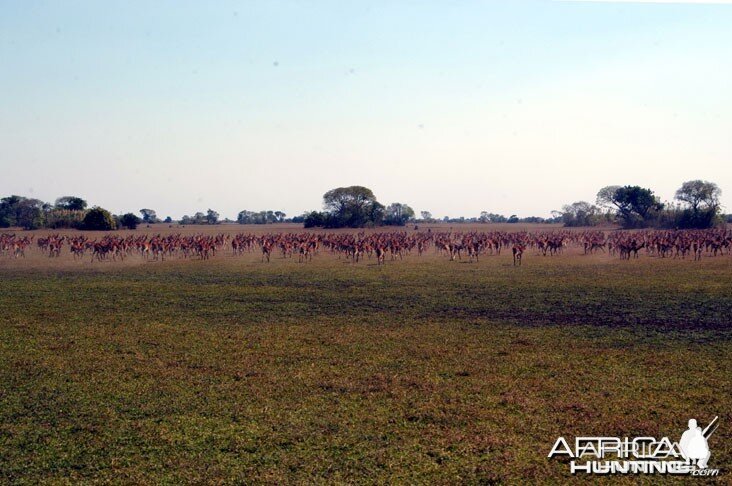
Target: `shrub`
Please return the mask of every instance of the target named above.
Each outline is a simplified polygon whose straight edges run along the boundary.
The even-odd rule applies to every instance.
[[[142,222],[142,219],[132,213],[127,213],[119,217],[120,226],[125,227],[132,230],[136,229],[138,225]]]
[[[116,223],[110,212],[100,207],[96,206],[89,210],[83,220],[83,228],[87,230],[112,230],[116,228]]]
[[[305,228],[317,227],[321,227],[325,226],[325,221],[327,217],[324,213],[313,211],[305,216],[303,223]]]
[[[53,209],[47,213],[46,220],[46,226],[53,229],[64,228],[81,228],[83,225],[83,221],[87,211],[81,210]]]

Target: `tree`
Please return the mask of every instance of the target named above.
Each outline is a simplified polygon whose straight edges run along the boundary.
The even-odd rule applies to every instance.
[[[511,215],[507,220],[506,222],[509,223],[518,223],[519,221],[519,217],[518,219],[517,215]]]
[[[219,217],[219,213],[211,209],[208,209],[205,219],[207,224],[216,224],[218,221]]]
[[[592,226],[598,224],[599,208],[585,201],[579,201],[568,205],[563,206],[563,210],[561,215],[564,226],[570,227],[583,226]]]
[[[652,190],[635,186],[609,186],[602,189],[598,192],[597,199],[598,205],[608,208],[614,208],[623,226],[627,228],[640,227],[649,225],[653,220],[656,215],[656,212],[661,210],[663,206],[654,194]]]
[[[5,197],[0,200],[0,227],[7,227],[16,226],[17,216],[17,204],[23,199],[21,196],[11,195],[12,196]]]
[[[41,201],[37,199],[31,199],[15,195],[3,198],[0,202],[0,227],[20,226],[26,229],[36,229],[42,227],[45,222],[45,213],[44,209],[46,205]]]
[[[362,186],[352,186],[333,189],[325,193],[323,197],[324,207],[331,217],[328,222],[335,227],[362,227],[368,224],[379,224],[383,215],[383,206],[377,202],[376,198],[371,190]]]
[[[55,207],[58,209],[79,211],[87,209],[87,202],[81,198],[73,196],[66,196],[56,199],[55,203]]]
[[[351,209],[355,206],[361,208],[377,200],[371,190],[362,186],[350,186],[333,189],[325,193],[323,197],[324,201],[324,206],[326,210],[337,213]]]
[[[125,227],[132,230],[136,229],[138,225],[142,222],[141,218],[132,213],[127,213],[121,216],[120,216],[119,220],[120,226]]]
[[[706,228],[714,226],[719,220],[721,190],[715,183],[698,180],[684,182],[681,187],[676,191],[675,198],[688,206],[682,210],[680,207],[673,215],[673,226],[680,228]]]
[[[148,224],[154,223],[158,223],[159,219],[157,218],[156,211],[155,211],[151,209],[141,209],[140,212],[142,215],[142,221]]]
[[[243,210],[238,213],[237,220],[238,224],[253,224],[253,217],[254,213],[251,211],[245,210]]]
[[[597,194],[596,203],[598,207],[611,211],[615,211],[619,209],[615,200],[615,193],[622,187],[617,185],[613,185],[611,186],[607,186],[601,189]]]
[[[36,229],[42,227],[45,222],[44,203],[37,199],[23,198],[18,204],[16,211],[16,224],[26,229]]]
[[[256,212],[252,211],[244,210],[237,215],[237,222],[241,224],[269,224],[284,221],[286,215],[282,212],[269,210]]]
[[[324,227],[327,217],[323,212],[312,211],[304,216],[304,220],[303,223],[305,228],[320,227]]]
[[[172,223],[173,221],[171,217],[172,216],[167,216],[164,221],[166,223]]]
[[[503,223],[507,222],[507,218],[504,216],[499,214],[486,212],[487,211],[482,211],[478,219],[481,222],[485,223],[489,222],[496,223]]]
[[[620,209],[621,216],[625,222],[627,226],[635,226],[634,221],[640,218],[640,224],[646,225],[651,221],[653,212],[662,209],[663,206],[654,194],[652,190],[635,186],[626,186],[616,190],[615,199]]]
[[[406,204],[396,203],[391,203],[385,210],[383,222],[388,225],[404,226],[409,220],[414,218],[414,210]]]
[[[424,222],[428,223],[432,222],[433,218],[431,212],[427,211],[421,211],[420,216],[421,214],[421,218]]]
[[[684,182],[681,187],[676,191],[675,198],[680,201],[687,203],[695,214],[704,209],[712,209],[716,212],[720,207],[719,199],[721,195],[721,189],[715,183],[699,180]]]
[[[89,210],[83,220],[83,228],[89,230],[112,230],[116,228],[116,223],[110,212],[100,207],[96,206]]]
[[[377,226],[382,224],[385,216],[385,206],[378,202],[379,201],[374,201],[369,207],[368,216],[368,220],[366,225],[373,226]]]
[[[521,218],[521,222],[528,223],[546,223],[547,221],[545,218],[536,216],[531,216],[527,217]]]

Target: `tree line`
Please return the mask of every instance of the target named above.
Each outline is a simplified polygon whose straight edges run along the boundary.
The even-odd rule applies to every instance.
[[[36,199],[16,195],[0,198],[0,227],[21,227],[25,229],[49,228],[53,229],[68,228],[98,230],[111,230],[122,227],[135,229],[140,223],[156,223],[161,221],[152,209],[140,209],[140,217],[132,213],[113,215],[106,209],[96,206],[89,208],[86,200],[76,196],[66,196],[58,198],[53,204]],[[172,222],[172,218],[167,217],[164,222]]]
[[[616,223],[625,228],[642,228],[646,227],[686,229],[691,228],[709,228],[724,222],[732,222],[730,215],[722,216],[720,200],[722,191],[715,183],[701,180],[691,180],[683,183],[674,195],[675,203],[667,202],[663,204],[651,189],[638,186],[606,186],[598,191],[595,205],[585,201],[580,201],[564,206],[561,212],[555,211],[555,215],[561,219],[565,226],[592,226],[604,223]]]
[[[140,224],[175,223],[183,225],[210,225],[222,222],[245,224],[301,223],[307,228],[320,227],[324,228],[390,226],[403,226],[408,223],[562,223],[566,226],[594,226],[600,224],[618,224],[625,228],[657,227],[662,228],[708,228],[725,221],[732,222],[732,215],[722,216],[720,202],[721,190],[715,183],[699,180],[683,182],[675,194],[675,203],[662,203],[652,190],[638,186],[606,186],[597,193],[595,205],[583,200],[566,205],[559,211],[552,211],[552,218],[509,216],[483,211],[478,217],[434,218],[429,211],[422,211],[419,219],[409,205],[397,202],[386,205],[380,203],[370,189],[362,186],[351,186],[332,189],[323,195],[323,210],[309,212],[290,218],[283,212],[275,210],[256,211],[242,210],[235,221],[227,219],[221,220],[219,213],[212,209],[197,212],[192,216],[186,215],[176,222],[169,216],[161,220],[154,209],[144,208],[139,211],[140,215],[129,213],[115,215],[103,208],[96,206],[89,208],[86,200],[76,196],[59,197],[53,204],[36,199],[13,195],[0,199],[0,227],[21,227],[27,229],[50,228],[71,228],[91,230],[136,229]]]

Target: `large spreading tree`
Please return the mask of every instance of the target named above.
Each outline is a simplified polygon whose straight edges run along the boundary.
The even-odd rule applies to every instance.
[[[383,218],[384,208],[378,201],[371,190],[362,186],[350,186],[333,189],[325,193],[323,197],[324,207],[328,216],[326,225],[333,227],[360,227],[380,224]]]
[[[599,191],[597,195],[597,203],[599,206],[611,209],[615,211],[623,227],[630,228],[648,226],[653,220],[657,212],[663,208],[663,204],[660,202],[651,189],[643,188],[639,186],[607,186]]]

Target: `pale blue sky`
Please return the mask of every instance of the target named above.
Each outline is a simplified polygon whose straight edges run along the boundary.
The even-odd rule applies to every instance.
[[[233,219],[239,210],[280,209],[291,215],[320,207],[322,194],[332,187],[357,184],[372,188],[382,203],[400,201],[438,216],[475,216],[481,211],[548,216],[550,210],[580,199],[593,201],[598,188],[611,184],[641,184],[668,200],[682,181],[699,178],[717,182],[724,191],[723,203],[732,211],[732,5],[520,1],[490,2],[304,2],[186,2],[0,1],[0,195],[19,194],[50,200],[63,195],[78,195],[118,213],[152,207],[161,215],[177,217],[210,207]]]

